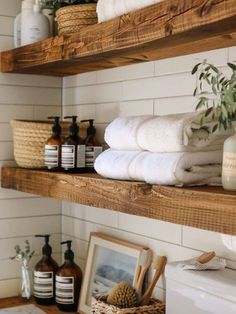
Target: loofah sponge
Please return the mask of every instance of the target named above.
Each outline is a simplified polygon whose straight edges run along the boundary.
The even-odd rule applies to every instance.
[[[136,292],[134,288],[127,283],[125,282],[121,282],[111,290],[111,292],[107,299],[107,302],[112,305],[116,306],[120,308],[127,308],[136,307],[138,302]]]

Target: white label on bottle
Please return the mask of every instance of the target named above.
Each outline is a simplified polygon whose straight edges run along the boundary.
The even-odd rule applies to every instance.
[[[85,156],[86,162],[86,167],[88,168],[92,168],[94,167],[94,163],[96,159],[99,155],[100,154],[102,153],[102,147],[100,146],[87,146],[86,149],[86,158]]]
[[[62,304],[73,304],[74,302],[74,277],[66,277],[56,276],[56,302]]]
[[[53,272],[44,272],[34,271],[34,296],[38,298],[44,298],[42,299],[48,298],[52,298],[53,296]]]
[[[29,28],[30,36],[29,35],[29,40],[32,42],[41,41],[39,40],[45,39],[45,36],[43,32],[38,26],[34,25],[33,26]]]
[[[77,168],[85,168],[85,145],[78,145],[77,148]]]
[[[223,168],[222,175],[225,176],[236,176],[236,153],[231,153],[225,152],[223,156]]]
[[[75,168],[75,145],[62,145],[62,161],[61,163],[63,168],[67,170],[68,169]]]
[[[45,145],[45,166],[49,169],[55,168],[59,166],[59,145]]]

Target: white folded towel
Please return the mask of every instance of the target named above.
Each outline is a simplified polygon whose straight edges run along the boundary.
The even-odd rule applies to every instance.
[[[97,6],[97,10],[98,22],[100,23],[105,21],[135,10],[154,4],[161,1],[162,0],[98,0]]]
[[[198,152],[190,153],[192,152],[162,153],[151,153],[147,155],[140,166],[142,170],[142,174],[145,181],[150,184],[183,186],[198,185],[221,185],[221,175],[222,151],[211,151],[209,152]]]
[[[105,131],[105,141],[110,147],[114,149],[127,150],[141,150],[141,149],[137,143],[137,132],[140,126],[146,121],[152,118],[152,116],[137,116],[135,117],[119,117],[113,120],[107,127]]]
[[[95,161],[94,167],[97,173],[104,177],[121,180],[131,180],[129,173],[129,166],[132,161],[135,157],[141,153],[140,151],[122,151],[110,149],[106,150],[97,157]]]
[[[192,152],[178,153],[155,153],[136,151],[124,151],[109,149],[98,156],[95,162],[95,170],[101,175],[108,178],[126,180],[145,181],[150,184],[174,185],[178,186],[189,185],[203,185],[207,184],[214,185],[218,185],[222,182],[220,178],[221,174],[222,151],[200,152],[190,153]]]
[[[233,132],[229,131],[218,132],[212,133],[211,131],[216,122],[211,119],[210,117],[206,119],[204,128],[201,128],[200,122],[202,114],[201,112],[191,112],[193,113],[175,114],[155,117],[144,122],[137,130],[137,143],[143,150],[147,150],[153,152],[172,152],[195,151],[201,151],[218,150],[223,149],[223,141]]]

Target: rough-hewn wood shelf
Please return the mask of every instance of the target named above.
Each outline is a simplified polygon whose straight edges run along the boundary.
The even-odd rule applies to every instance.
[[[218,0],[214,1],[198,0],[166,0],[159,3],[100,24],[90,26],[71,36],[64,36],[52,38],[40,42],[1,53],[1,62],[0,71],[5,72],[11,72],[41,74],[62,76],[125,65],[140,62],[154,60],[208,50],[232,46],[236,44],[236,0]]]
[[[105,179],[95,174],[68,174],[18,168],[2,168],[2,174],[1,183],[2,187],[48,197],[87,205],[97,207],[110,209],[130,214],[142,216],[203,229],[215,231],[228,234],[236,235],[236,194],[230,193],[225,191],[219,187],[203,187],[181,188],[162,186],[152,186],[142,182],[133,182]]]

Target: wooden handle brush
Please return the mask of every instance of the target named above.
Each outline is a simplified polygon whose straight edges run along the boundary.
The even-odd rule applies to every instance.
[[[138,295],[141,296],[142,292],[143,283],[144,281],[145,275],[151,264],[153,255],[152,250],[148,249],[146,249],[142,251],[142,253],[139,268],[139,275],[137,279],[137,283],[135,284],[135,288]]]
[[[210,261],[216,256],[216,253],[213,251],[209,252],[204,253],[197,258],[197,261],[202,264],[208,263]]]
[[[143,306],[148,304],[154,289],[157,282],[160,277],[164,271],[166,263],[167,263],[167,257],[165,256],[159,256],[156,261],[154,267],[155,273],[151,282],[148,288],[143,296],[141,300],[140,305]]]

